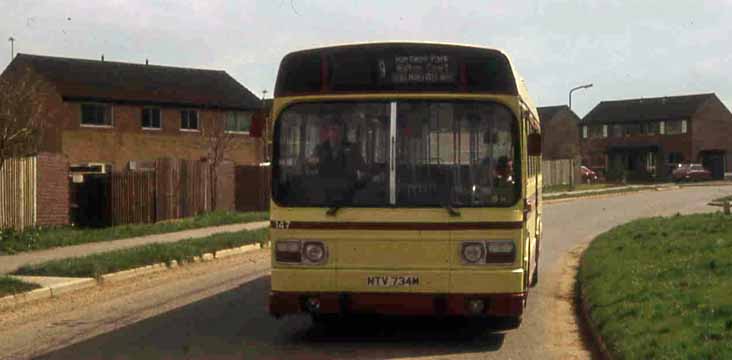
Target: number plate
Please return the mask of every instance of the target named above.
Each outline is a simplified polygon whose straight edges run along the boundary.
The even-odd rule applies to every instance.
[[[367,276],[367,285],[373,287],[410,287],[419,285],[419,276]]]

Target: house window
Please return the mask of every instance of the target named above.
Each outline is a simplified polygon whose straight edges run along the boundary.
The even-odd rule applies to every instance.
[[[592,125],[594,126],[590,126],[589,130],[591,139],[592,138],[599,138],[603,137],[605,128],[605,125]]]
[[[587,125],[583,125],[582,128],[582,138],[586,139],[588,136],[588,127]]]
[[[659,133],[659,122],[653,121],[645,123],[642,124],[641,132],[644,134],[649,135],[655,135]]]
[[[198,112],[195,110],[181,110],[181,124],[180,128],[183,130],[195,131],[199,130],[199,125]]]
[[[660,121],[659,124],[659,134],[665,134],[665,121]]]
[[[239,112],[229,112],[226,119],[226,123],[225,128],[226,132],[237,133],[248,133],[251,125],[251,113]]]
[[[666,126],[665,130],[666,134],[671,134],[669,135],[678,134],[683,134],[687,132],[687,120],[672,120],[666,122]]]
[[[611,133],[613,137],[622,137],[623,135],[623,125],[621,124],[613,124],[611,130],[612,128]]]
[[[606,138],[608,137],[608,125],[603,125],[602,128],[603,133],[603,137]]]
[[[159,108],[144,108],[142,111],[141,125],[143,129],[161,129],[161,112]]]
[[[632,123],[628,124],[624,124],[624,130],[623,132],[625,136],[635,136],[640,134],[641,132],[641,125],[638,123]]]
[[[107,104],[81,104],[81,125],[90,126],[112,126],[112,106]]]

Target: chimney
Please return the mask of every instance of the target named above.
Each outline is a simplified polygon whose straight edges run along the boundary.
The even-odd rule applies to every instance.
[[[145,65],[149,65],[149,63],[148,59],[146,59],[145,64]]]
[[[101,61],[104,62],[105,61],[104,54],[102,54],[101,57]]]

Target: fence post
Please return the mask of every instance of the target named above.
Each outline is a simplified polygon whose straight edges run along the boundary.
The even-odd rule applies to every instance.
[[[570,185],[570,189],[573,190],[575,189],[575,161],[574,159],[570,159],[569,161],[570,165],[569,171]]]
[[[730,215],[731,211],[730,210],[730,200],[725,200],[723,203],[724,214],[726,215]]]

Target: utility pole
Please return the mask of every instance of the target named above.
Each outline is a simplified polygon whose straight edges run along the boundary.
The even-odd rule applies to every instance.
[[[14,57],[14,44],[15,40],[14,37],[10,36],[8,40],[10,42],[11,46],[11,56],[10,60],[12,61]]]

